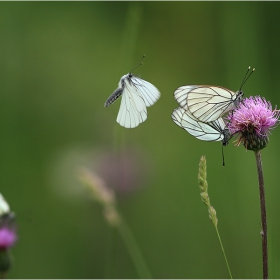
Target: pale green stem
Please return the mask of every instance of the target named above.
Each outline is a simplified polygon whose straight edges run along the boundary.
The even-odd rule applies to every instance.
[[[106,243],[105,252],[104,271],[104,279],[108,279],[113,277],[111,276],[114,275],[113,266],[113,257],[112,252],[114,237],[115,230],[111,227],[108,227],[108,232],[105,234],[107,235],[106,238],[107,242]]]
[[[144,259],[135,239],[132,232],[129,227],[125,222],[123,218],[117,226],[117,228],[126,246],[132,260],[140,278],[143,279],[151,279],[152,277],[147,265]]]
[[[218,237],[220,244],[224,257],[228,270],[229,274],[231,279],[233,279],[229,265],[227,259],[222,243],[219,233],[217,226],[215,226],[215,227]]]

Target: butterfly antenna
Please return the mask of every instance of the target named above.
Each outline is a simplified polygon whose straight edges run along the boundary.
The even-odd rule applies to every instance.
[[[242,88],[245,83],[255,70],[255,68],[253,68],[250,72],[251,67],[249,66],[247,70],[243,80],[240,87],[240,92]]]
[[[130,73],[137,68],[142,65],[143,65],[143,64],[142,60],[146,57],[145,53],[141,58],[138,63],[130,72]]]

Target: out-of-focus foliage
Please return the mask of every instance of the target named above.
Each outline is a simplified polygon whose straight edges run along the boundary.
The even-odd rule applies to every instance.
[[[199,158],[205,154],[207,159],[209,193],[219,219],[219,228],[233,276],[237,278],[258,278],[262,276],[259,199],[256,168],[253,154],[242,147],[236,148],[231,142],[225,150],[226,167],[222,166],[221,144],[199,141],[175,125],[170,116],[177,104],[173,98],[174,89],[185,84],[212,84],[238,90],[248,66],[256,67],[256,71],[243,87],[246,96],[262,95],[274,105],[280,102],[279,83],[280,67],[280,2],[0,2],[0,179],[1,191],[17,215],[19,241],[12,251],[15,264],[8,276],[12,278],[138,278],[136,271],[120,236],[106,224],[101,208],[87,195],[78,179],[78,168],[84,166],[102,174],[117,192],[119,208],[134,234],[153,276],[157,278],[228,278],[227,270],[218,241],[205,208],[200,199],[197,177]],[[117,86],[120,78],[134,67],[143,54],[147,54],[143,65],[133,72],[157,86],[162,95],[159,101],[148,109],[148,120],[138,127],[130,130],[120,127],[116,122],[120,101],[105,109],[104,102]],[[280,247],[279,198],[280,131],[275,129],[267,148],[263,150],[263,162],[266,187],[270,262],[271,277],[280,278],[278,263]],[[117,174],[112,171],[119,170],[118,156],[126,167]]]

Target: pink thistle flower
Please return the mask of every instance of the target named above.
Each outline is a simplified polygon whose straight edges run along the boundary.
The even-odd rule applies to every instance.
[[[4,250],[9,248],[9,247],[13,246],[17,239],[17,234],[16,236],[15,230],[7,227],[4,227],[0,229],[0,250]]]
[[[241,142],[247,150],[260,150],[267,146],[268,140],[268,135],[270,132],[269,130],[274,128],[278,125],[279,121],[280,111],[275,109],[273,111],[271,103],[267,101],[263,98],[259,96],[254,97],[246,98],[241,101],[238,106],[228,117],[228,127],[232,135],[233,134],[240,134],[237,145],[239,146]]]

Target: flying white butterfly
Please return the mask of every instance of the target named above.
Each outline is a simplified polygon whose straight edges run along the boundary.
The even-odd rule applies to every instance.
[[[200,140],[207,141],[222,141],[223,146],[227,145],[232,136],[229,131],[223,119],[220,118],[212,122],[206,123],[201,122],[194,118],[192,114],[187,110],[183,109],[182,107],[178,107],[173,111],[172,115],[172,119],[178,126],[182,128],[195,137]]]
[[[118,87],[109,97],[105,103],[105,107],[108,107],[110,105],[118,98],[122,95],[121,103],[117,118],[117,122],[122,126],[128,128],[132,128],[136,127],[147,119],[147,107],[151,106],[158,100],[160,96],[160,92],[155,86],[148,82],[134,75],[131,72],[121,77]]]
[[[188,111],[197,119],[202,122],[210,122],[215,121],[238,105],[242,99],[244,94],[241,89],[244,84],[255,69],[253,69],[249,74],[250,67],[249,67],[240,88],[236,93],[228,89],[219,86],[203,85],[190,85],[182,86],[175,90],[174,97],[181,107]]]

